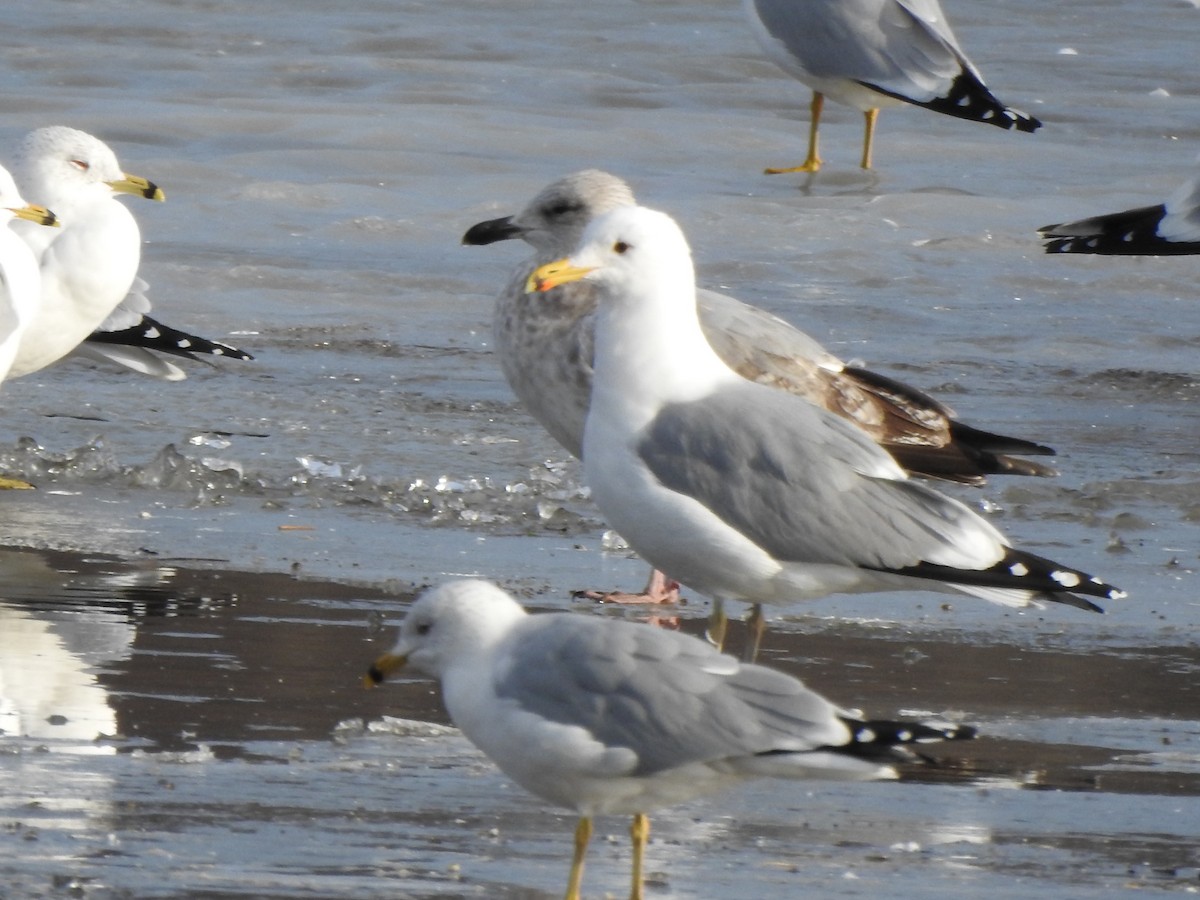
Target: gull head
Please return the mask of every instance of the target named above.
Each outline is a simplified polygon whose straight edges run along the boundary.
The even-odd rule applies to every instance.
[[[526,292],[546,292],[562,284],[583,280],[595,283],[611,299],[678,296],[688,297],[694,306],[694,278],[690,251],[685,237],[677,224],[664,213],[642,207],[620,207],[596,219],[585,231],[578,249],[569,257],[553,261],[535,269],[526,282]]]
[[[458,661],[468,662],[476,659],[527,614],[511,596],[494,584],[483,580],[462,580],[447,583],[424,593],[415,601],[402,623],[398,640],[393,648],[376,659],[363,680],[369,686],[381,683],[392,673],[406,666],[438,679]]]
[[[142,177],[128,174],[122,170],[113,151],[102,141],[90,134],[67,126],[50,126],[33,131],[23,140],[18,152],[20,178],[31,196],[62,209],[97,198],[109,197],[114,193],[126,193],[154,200],[162,200],[166,197],[158,186]]]
[[[27,204],[21,196],[16,184],[10,173],[0,165],[0,210],[10,213],[12,217],[34,222],[38,224],[58,227],[59,223],[55,215],[45,207]]]
[[[543,259],[565,256],[578,246],[585,230],[592,220],[620,207],[631,206],[636,202],[630,187],[619,178],[601,170],[590,169],[570,174],[548,185],[518,214],[478,223],[470,228],[462,238],[464,244],[481,245],[509,239],[519,238],[532,246]]]

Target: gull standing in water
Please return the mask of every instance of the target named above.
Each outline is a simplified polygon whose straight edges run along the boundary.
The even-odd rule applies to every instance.
[[[487,581],[457,581],[429,590],[414,603],[403,622],[397,644],[370,667],[366,683],[375,685],[406,664],[439,680],[449,716],[465,735],[517,783],[543,799],[575,811],[580,817],[566,898],[579,898],[584,860],[595,814],[633,815],[633,898],[643,898],[643,857],[649,833],[649,812],[758,777],[828,780],[863,780],[896,776],[888,762],[913,758],[902,746],[974,737],[974,728],[943,723],[868,721],[837,707],[789,675],[757,665],[744,665],[693,637],[623,621],[564,613],[530,616],[510,595]]]
[[[602,515],[647,562],[716,601],[737,600],[753,603],[758,635],[762,628],[760,603],[785,603],[837,593],[919,589],[961,592],[1014,608],[1049,601],[1100,611],[1086,596],[1115,599],[1124,593],[1090,575],[1012,547],[999,531],[961,503],[909,478],[895,460],[855,425],[806,400],[742,378],[713,351],[698,321],[691,252],[679,227],[665,214],[640,207],[622,207],[592,222],[573,256],[542,266],[529,277],[528,290],[544,293],[559,285],[586,279],[599,290],[595,334],[595,372],[582,449],[585,477]]]
[[[937,0],[744,0],[752,31],[770,59],[813,90],[808,154],[804,163],[794,167],[765,169],[767,174],[818,171],[822,163],[818,151],[818,131],[825,97],[863,111],[865,122],[861,168],[871,169],[874,130],[880,108],[905,103],[921,106],[943,114],[1031,133],[1041,126],[1040,120],[1002,104],[985,85],[980,74],[960,47]]]
[[[980,486],[988,474],[1055,475],[1053,468],[1018,457],[1022,455],[1054,455],[1050,447],[977,429],[958,421],[948,407],[910,386],[862,368],[848,366],[807,335],[767,312],[714,291],[697,291],[700,324],[708,341],[726,365],[750,380],[786,390],[857,424],[913,474]],[[476,246],[519,237],[534,248],[534,257],[519,266],[496,300],[493,325],[496,352],[507,380],[524,407],[572,454],[580,458],[592,384],[594,335],[598,289],[587,280],[562,284],[546,298],[528,295],[525,284],[532,270],[575,250],[587,225],[602,214],[637,202],[626,182],[600,170],[583,170],[549,184],[519,214],[477,223],[466,232],[462,242]],[[666,601],[677,599],[674,589],[655,571],[643,595],[605,594],[608,599]]]
[[[1094,217],[1069,223],[1044,226],[1038,232],[1045,241],[1044,252],[1110,255],[1180,255],[1200,254],[1200,172],[1182,184],[1164,203]]]
[[[26,194],[53,208],[64,226],[60,232],[46,236],[43,229],[24,228],[20,231],[38,259],[42,275],[42,297],[39,312],[26,330],[11,371],[12,378],[38,371],[73,352],[107,321],[115,329],[135,328],[150,305],[142,293],[146,284],[137,278],[141,247],[140,231],[131,213],[115,198],[122,193],[160,201],[166,197],[153,182],[123,172],[112,149],[87,132],[63,126],[52,126],[32,131],[19,147],[16,175]],[[124,353],[131,365],[168,378],[183,377],[179,368],[135,349]],[[98,354],[117,362],[122,353],[107,354],[100,348],[86,353],[93,358]],[[215,344],[226,356],[246,356],[233,348]],[[178,350],[208,352],[200,343]],[[154,336],[152,327],[139,330]]]
[[[40,300],[40,276],[37,263],[30,248],[9,226],[15,220],[29,221],[44,226],[58,225],[52,212],[43,207],[26,204],[8,170],[0,166],[0,386],[4,381],[16,356],[24,329],[35,314]],[[28,483],[0,477],[0,489],[29,488]]]
[[[30,248],[9,226],[15,220],[29,221],[44,226],[58,226],[55,215],[44,207],[28,205],[22,197],[10,173],[0,166],[0,384],[6,379],[16,354],[23,331],[36,312],[40,297],[40,276],[37,263]]]

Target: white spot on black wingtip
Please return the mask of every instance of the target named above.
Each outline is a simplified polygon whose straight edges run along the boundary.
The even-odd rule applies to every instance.
[[[856,741],[862,743],[869,743],[873,742],[877,739],[877,735],[875,731],[866,727],[864,727],[859,729],[855,736]]]
[[[899,741],[903,743],[911,742],[914,738],[913,733],[906,729],[898,731],[896,736]]]
[[[158,329],[154,327],[149,327],[144,333],[144,337],[148,339],[155,339],[160,337],[160,333]]]
[[[1051,579],[1067,588],[1077,588],[1082,582],[1080,575],[1070,571],[1056,570],[1049,573]]]
[[[181,349],[189,349],[192,345],[192,341],[188,339],[184,338],[177,341],[177,346]]]
[[[1009,566],[1010,573],[1014,576],[1019,577],[1025,576],[1029,574],[1029,570],[1027,566],[1020,562],[1016,562]]]

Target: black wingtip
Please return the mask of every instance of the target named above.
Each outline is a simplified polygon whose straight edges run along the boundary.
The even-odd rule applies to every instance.
[[[901,758],[911,758],[909,751],[912,746],[975,739],[979,731],[974,726],[938,721],[918,722],[914,721],[862,720],[841,715],[841,721],[850,730],[851,740],[843,745],[825,748],[846,755],[865,759],[886,761]]]
[[[128,328],[115,331],[95,331],[86,340],[92,343],[103,343],[140,348],[195,360],[198,355],[207,355],[246,361],[255,359],[252,355],[233,346],[194,335],[164,324],[148,316],[143,316],[139,322]]]
[[[1061,604],[1096,613],[1104,613],[1104,608],[1085,597],[1095,597],[1105,600],[1119,600],[1127,596],[1124,591],[1082,571],[1072,569],[1048,559],[1013,548],[1008,548],[1004,558],[987,569],[969,570],[924,562],[898,569],[875,569],[953,585],[1025,591],[1035,594],[1037,599]]]
[[[876,85],[863,82],[865,86],[891,97],[950,116],[993,125],[1004,129],[1030,133],[1037,131],[1044,124],[1038,119],[1022,111],[1003,105],[969,68],[964,68],[954,80],[947,94],[928,101],[919,101],[895,92],[883,89]]]
[[[1044,226],[1038,229],[1039,236],[1046,242],[1043,248],[1047,254],[1080,254],[1126,256],[1164,256],[1200,254],[1200,241],[1173,241],[1163,237],[1158,228],[1167,212],[1165,203],[1070,222]]]

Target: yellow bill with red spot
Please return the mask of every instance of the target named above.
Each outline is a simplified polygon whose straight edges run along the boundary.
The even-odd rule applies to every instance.
[[[545,292],[564,284],[580,280],[593,271],[595,267],[586,267],[573,265],[569,258],[563,258],[538,267],[527,279],[525,287],[526,293]]]

